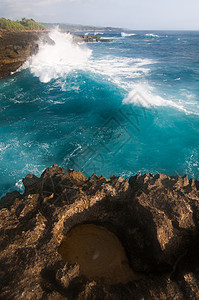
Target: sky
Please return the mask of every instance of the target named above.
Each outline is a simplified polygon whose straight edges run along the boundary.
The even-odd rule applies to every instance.
[[[199,30],[199,0],[0,0],[0,17],[9,18],[13,20],[20,19],[23,17],[32,18],[39,22],[42,22],[57,23],[55,22],[87,25],[120,27],[137,30],[188,30]]]

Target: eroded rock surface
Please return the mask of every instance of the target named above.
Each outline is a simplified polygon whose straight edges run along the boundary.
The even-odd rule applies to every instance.
[[[30,56],[37,53],[38,49],[38,43],[39,37],[47,41],[45,42],[50,42],[50,39],[48,37],[47,32],[41,31],[27,31],[9,32],[0,30],[0,79],[6,77],[17,70]]]
[[[105,227],[92,224],[83,224],[75,227],[65,236],[60,246],[58,251],[61,255],[64,261],[72,264],[77,263],[79,266],[79,275],[88,279],[109,284],[127,283],[130,281],[140,279],[142,276],[133,272],[129,265],[124,249],[116,235],[106,229]]]
[[[14,72],[20,67],[22,66],[25,61],[38,52],[39,48],[38,44],[40,39],[45,43],[54,44],[54,41],[48,36],[49,30],[41,30],[21,31],[11,32],[4,30],[0,29],[0,79],[8,76]],[[103,42],[111,42],[111,40],[102,39],[98,37],[94,36],[86,35],[79,35],[75,34],[77,35],[73,35],[74,41],[94,42],[98,41]]]
[[[186,177],[167,177],[166,175],[138,174],[128,180],[118,177],[112,176],[108,179],[94,175],[88,179],[79,171],[70,170],[66,173],[64,169],[54,165],[43,173],[40,178],[28,174],[24,180],[25,190],[23,195],[15,192],[4,197],[1,201],[0,220],[1,245],[0,262],[1,266],[0,273],[1,296],[6,299],[123,299],[199,299],[199,185],[197,181],[190,180]],[[115,282],[108,282],[101,277],[81,273],[81,265],[78,261],[74,262],[69,258],[67,262],[60,253],[60,246],[70,232],[82,224],[103,228],[115,236],[121,243],[129,270],[129,279],[123,281],[122,277]],[[88,272],[90,265],[84,265]],[[132,273],[140,276],[132,277]],[[82,247],[80,242],[76,247]],[[107,261],[107,270],[110,265]],[[107,250],[105,245],[105,254]]]

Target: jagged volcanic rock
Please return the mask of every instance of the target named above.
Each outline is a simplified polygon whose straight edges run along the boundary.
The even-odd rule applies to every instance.
[[[43,173],[40,178],[33,175],[27,175],[23,181],[25,186],[25,191],[23,196],[16,192],[7,195],[1,199],[0,221],[1,245],[0,262],[1,266],[0,271],[1,298],[7,299],[125,299],[199,299],[199,185],[197,181],[190,180],[186,177],[168,177],[163,174],[159,175],[147,174],[143,176],[139,173],[128,181],[120,177],[112,176],[108,179],[94,175],[88,179],[79,171],[70,170],[66,173],[64,169],[54,165]],[[102,238],[100,248],[92,237],[95,232],[95,228],[103,228],[120,241],[128,261],[127,269],[131,269],[129,280],[114,280],[114,272],[108,275],[115,284],[109,284],[102,277],[82,276],[80,260],[67,262],[60,253],[60,246],[74,227],[78,230],[78,224],[82,229],[82,224],[91,224],[91,244],[93,259],[97,260],[103,247],[107,251],[106,237]],[[89,272],[89,265],[83,260],[85,271]],[[74,244],[81,249],[82,241],[79,245],[77,237]],[[89,259],[89,253],[85,253],[85,260]],[[117,242],[114,247],[117,254],[118,249]],[[112,262],[108,261],[107,270]],[[79,232],[83,241],[82,235],[86,233]]]
[[[47,41],[45,42],[51,42],[47,35],[47,31],[25,31],[11,32],[0,30],[0,79],[9,75],[13,72],[17,70],[30,56],[37,53],[38,49],[38,41],[41,37]]]
[[[38,43],[40,39],[45,43],[54,44],[54,41],[48,36],[49,30],[39,30],[21,31],[11,32],[4,30],[0,29],[0,79],[8,76],[12,73],[16,71],[19,67],[23,65],[23,63],[33,55],[37,53],[39,49]],[[73,35],[74,41],[94,42],[98,41],[103,42],[110,42],[113,40],[100,39],[99,37],[87,35],[79,35],[75,34],[77,35]]]

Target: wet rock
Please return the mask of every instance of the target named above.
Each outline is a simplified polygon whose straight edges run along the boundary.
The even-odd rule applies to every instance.
[[[1,273],[1,296],[6,299],[141,299],[197,299],[199,294],[199,199],[198,182],[190,180],[186,177],[169,177],[164,174],[154,175],[150,173],[143,175],[139,173],[128,180],[112,175],[110,179],[94,175],[87,179],[81,172],[70,169],[68,172],[56,165],[46,169],[40,178],[33,175],[27,175],[23,182],[25,186],[25,191],[23,195],[15,192],[4,197],[0,214],[1,251],[0,255]],[[67,237],[76,228],[92,228],[91,239],[86,240],[84,229],[75,241],[75,246],[65,257],[60,249]],[[114,247],[115,253],[108,245],[109,238],[96,238],[96,228],[100,228],[118,241]],[[125,275],[118,276],[117,270],[121,268],[121,261],[125,262]],[[96,273],[101,264],[104,268],[102,274],[109,274],[104,277]],[[98,265],[99,251],[106,256],[101,256],[103,263]],[[88,260],[90,259],[89,253],[95,258],[90,266]],[[83,261],[75,257],[83,254]],[[114,254],[118,257],[123,259],[114,259]],[[113,256],[113,267],[111,260]]]
[[[32,55],[37,53],[39,49],[38,45],[40,40],[45,44],[46,43],[52,45],[56,43],[48,36],[49,30],[39,30],[21,31],[11,32],[4,30],[0,30],[0,79],[8,76],[14,72],[20,67],[22,66],[24,62],[32,56]],[[76,42],[80,41],[89,42],[96,42],[100,41],[103,42],[112,41],[110,40],[101,40],[100,37],[96,36],[73,35],[74,41]]]
[[[32,55],[37,53],[39,48],[38,47],[38,43],[39,39],[42,39],[44,43],[48,43],[52,44],[53,42],[48,36],[46,31],[20,31],[16,32],[0,31],[0,79],[9,76],[13,72],[14,72]]]

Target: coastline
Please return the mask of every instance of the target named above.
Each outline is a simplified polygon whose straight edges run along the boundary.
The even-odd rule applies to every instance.
[[[147,167],[144,172],[151,170],[173,174],[183,166],[177,174],[187,174],[196,178],[198,168],[197,151],[197,125],[195,116],[183,115],[173,110],[171,116],[165,108],[151,106],[148,119],[145,108],[140,108],[141,120],[135,118],[136,122],[132,123],[134,131],[129,131],[136,138],[132,144],[132,152],[128,148],[118,156],[114,154],[123,140],[118,138],[123,135],[124,125],[130,121],[127,112],[121,116],[117,112],[123,112],[118,105],[113,106],[115,100],[121,103],[121,98],[111,98],[115,89],[111,90],[111,85],[97,85],[97,91],[109,91],[105,93],[91,93],[95,88],[93,81],[87,78],[82,93],[63,91],[61,99],[55,88],[50,92],[52,85],[42,85],[47,96],[37,103],[30,104],[36,98],[33,87],[28,93],[23,92],[20,111],[15,103],[9,104],[9,93],[5,94],[4,112],[2,116],[3,126],[12,128],[4,134],[5,143],[2,148],[8,150],[5,157],[7,176],[11,175],[14,168],[23,169],[23,161],[33,159],[33,165],[40,155],[46,160],[48,154],[48,150],[52,150],[51,158],[57,157],[62,165],[62,148],[64,158],[72,152],[73,164],[64,164],[75,169],[81,169],[81,164],[77,163],[83,153],[85,163],[90,157],[86,147],[77,152],[79,147],[70,148],[69,132],[77,141],[81,134],[87,136],[86,128],[96,128],[100,124],[98,135],[94,130],[90,132],[97,138],[95,142],[103,142],[99,155],[110,140],[107,156],[93,156],[91,162],[102,162],[102,166],[110,162],[100,173],[96,167],[96,174],[105,174],[107,169],[116,174],[123,174],[131,178],[126,179],[112,175],[108,178],[84,173],[70,169],[66,171],[57,165],[45,170],[40,178],[30,173],[22,180],[26,190],[21,194],[16,191],[8,194],[0,199],[0,238],[1,244],[0,263],[2,267],[0,271],[1,285],[0,297],[7,299],[108,299],[198,299],[199,273],[199,182],[187,176],[170,176],[148,173],[131,176],[143,167]],[[25,32],[21,38],[21,43],[14,45],[11,38],[7,48],[7,66],[14,67],[23,60],[25,55],[38,50],[38,39],[28,40],[29,32]],[[71,111],[76,112],[77,107],[82,107],[75,116],[81,122],[77,124],[71,117],[71,128],[66,122],[62,124],[63,116],[67,122]],[[98,109],[100,116],[106,117],[106,122],[92,123],[93,108]],[[9,90],[15,91],[14,100],[20,93],[20,84],[15,86],[11,76]],[[153,93],[149,99],[153,105],[155,99],[166,105],[166,100]],[[180,87],[181,78],[173,73],[173,87]],[[12,139],[13,131],[16,131],[19,142],[18,148],[9,146],[15,144]],[[115,129],[118,125],[122,128],[113,135],[103,135],[111,129]],[[123,162],[128,157],[118,173],[114,165],[119,161]],[[187,169],[181,151],[188,153],[185,157],[192,169]],[[141,154],[145,160],[139,160],[139,165],[134,172],[133,166]],[[36,125],[38,129],[32,137],[28,125],[32,128]],[[21,178],[28,172],[38,172],[35,168],[25,169]],[[124,70],[124,62],[129,66],[129,60],[124,60],[124,55],[120,61]],[[25,107],[28,114],[19,125]],[[59,135],[55,129],[58,124],[63,125]],[[44,39],[48,43],[53,43],[44,32]],[[44,111],[41,115],[33,114],[40,108]],[[58,152],[54,151],[54,140],[63,142],[55,145]],[[65,99],[73,99],[77,100],[67,105]],[[49,142],[48,134],[52,132],[56,133]],[[37,143],[39,134],[44,136],[39,145]],[[39,81],[30,74],[30,82]],[[186,89],[186,80],[182,80],[181,86]],[[50,99],[54,99],[50,104],[52,111],[46,102]],[[134,125],[139,125],[137,136]],[[111,120],[116,120],[116,126],[112,126]],[[55,122],[49,117],[57,115]],[[91,104],[93,97],[96,100],[92,108]],[[127,167],[130,175],[123,172]],[[13,122],[11,116],[17,112]],[[171,165],[177,160],[177,167]],[[132,111],[130,116],[138,116]],[[102,48],[90,45],[90,48]],[[21,138],[26,133],[27,139]],[[92,148],[94,155],[97,148]],[[100,63],[97,59],[95,67]],[[135,62],[143,63],[142,59]],[[22,154],[27,151],[27,157]],[[133,150],[138,146],[138,151]],[[165,141],[169,144],[167,148]]]
[[[0,55],[1,59],[0,64],[0,79],[9,76],[13,72],[14,72],[33,54],[37,53],[38,49],[38,41],[41,35],[46,35],[43,31],[21,31],[15,32],[1,31],[0,40]]]
[[[0,58],[1,56],[0,65],[0,79],[6,77],[10,75],[23,65],[23,63],[33,55],[37,53],[39,49],[38,42],[41,38],[45,43],[54,43],[48,36],[49,30],[28,30],[11,32],[4,30],[0,29]],[[87,43],[92,42],[112,42],[112,40],[101,39],[101,37],[94,35],[87,35],[73,34],[75,40],[79,41],[80,40]],[[69,32],[67,31],[61,31],[64,32]]]
[[[128,180],[113,175],[108,179],[94,175],[87,179],[81,172],[70,169],[66,172],[55,164],[53,167],[46,169],[40,178],[29,174],[23,181],[25,189],[23,196],[17,192],[9,193],[1,199],[1,234],[2,248],[0,260],[2,265],[1,274],[2,294],[3,298],[22,299],[42,298],[55,299],[64,299],[64,297],[75,299],[164,299],[172,298],[183,299],[198,297],[198,262],[199,212],[198,208],[199,192],[199,181],[189,180],[187,176],[182,177],[178,176],[169,177],[164,174],[154,175],[150,173],[143,175],[139,173]],[[92,273],[90,260],[84,262],[87,267],[87,275],[81,276],[81,263],[65,262],[59,249],[64,239],[74,227],[78,231],[78,225],[91,224],[91,249],[98,249],[99,245],[96,241],[96,226],[102,227],[120,240],[128,259],[125,263],[132,270],[134,277],[129,272],[129,277],[124,280],[116,278],[117,272],[109,272],[108,280],[112,280],[112,284],[102,276],[97,277]],[[123,268],[121,262],[114,258],[117,268]],[[106,271],[110,262],[105,262]],[[77,248],[83,249],[81,244],[77,244]],[[115,245],[115,256],[119,251]],[[103,243],[106,249],[106,237]]]

